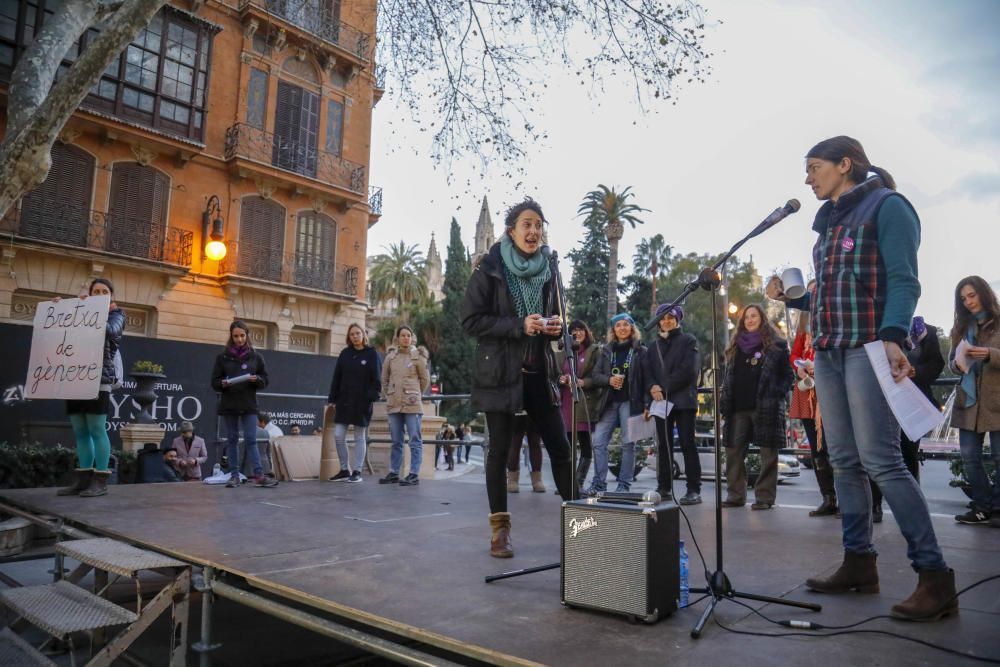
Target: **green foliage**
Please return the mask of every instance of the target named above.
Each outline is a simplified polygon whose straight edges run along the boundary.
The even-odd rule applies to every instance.
[[[393,300],[400,306],[424,300],[428,295],[427,278],[424,269],[425,262],[422,251],[418,250],[416,244],[408,246],[402,240],[397,244],[390,244],[385,253],[378,255],[373,259],[369,276],[370,298],[373,303],[385,303]]]
[[[147,360],[137,360],[132,365],[131,372],[136,373],[143,373],[162,374],[164,369],[163,365]]]
[[[954,479],[950,483],[951,486],[962,486],[968,484],[965,474],[962,459],[959,454],[955,454],[951,459],[949,463],[949,469]],[[992,484],[997,472],[992,459],[988,456],[989,446],[984,447],[983,465],[988,479]]]
[[[29,488],[54,486],[67,483],[68,474],[75,468],[76,460],[75,451],[61,446],[49,447],[36,442],[18,444],[0,443],[0,488]]]
[[[461,228],[454,217],[451,222],[449,243],[447,249],[443,289],[444,294],[439,322],[440,332],[440,345],[433,365],[440,378],[445,393],[469,393],[471,386],[471,376],[476,342],[462,331],[461,310],[466,288],[471,275],[471,266],[466,248],[461,237]]]
[[[596,223],[588,219],[583,224],[586,233],[579,246],[570,251],[567,255],[573,266],[572,277],[566,293],[567,305],[571,318],[581,320],[590,326],[599,340],[608,327],[608,321],[606,317],[606,305],[608,274],[608,260],[610,249],[607,238]]]

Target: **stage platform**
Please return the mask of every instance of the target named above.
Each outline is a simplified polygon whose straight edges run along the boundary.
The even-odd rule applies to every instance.
[[[106,497],[86,500],[55,495],[54,489],[0,490],[0,502],[57,517],[89,533],[117,538],[201,566],[216,567],[228,583],[244,584],[320,611],[403,644],[435,647],[445,658],[461,663],[574,665],[720,665],[773,663],[793,665],[960,665],[981,663],[871,631],[893,632],[970,653],[1000,658],[1000,581],[990,582],[962,596],[960,615],[938,623],[918,625],[883,619],[860,626],[866,633],[824,638],[800,636],[777,638],[732,633],[710,622],[700,640],[688,636],[705,605],[704,601],[652,625],[634,624],[619,616],[565,608],[561,605],[558,569],[485,584],[484,575],[559,561],[560,505],[555,495],[524,492],[510,497],[516,558],[501,561],[488,556],[487,504],[480,474],[459,480],[424,481],[417,487],[383,486],[367,475],[363,484],[307,482],[285,483],[274,489],[238,488],[189,484],[124,485],[112,487]],[[806,577],[836,568],[841,557],[838,520],[809,518],[801,507],[759,511],[724,509],[726,571],[737,590],[823,604],[821,613],[753,602],[749,605],[774,619],[810,620],[827,625],[844,625],[883,613],[911,592],[917,578],[907,565],[904,542],[889,513],[876,529],[882,592],[878,595],[823,596],[804,589]],[[1000,572],[1000,529],[956,525],[951,519],[934,518],[935,526],[960,587]],[[685,509],[710,569],[715,569],[714,502],[710,485],[704,489],[705,503]],[[736,631],[775,634],[791,632],[767,622],[747,608],[726,600],[716,609],[718,622]],[[683,517],[680,530],[691,558],[691,586],[702,585],[701,564]],[[274,642],[273,638],[246,637],[245,642]],[[190,641],[199,639],[192,627]]]

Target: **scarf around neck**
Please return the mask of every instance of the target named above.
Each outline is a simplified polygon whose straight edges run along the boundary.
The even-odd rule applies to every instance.
[[[973,407],[977,402],[977,376],[981,373],[982,362],[978,360],[974,362],[970,363],[968,369],[961,378],[960,385],[966,395],[965,408]],[[969,322],[965,339],[969,343],[974,345],[976,342],[976,335],[980,326],[987,318],[989,314],[986,310],[983,310],[973,316],[974,320]]]
[[[748,355],[762,348],[762,335],[760,329],[754,332],[744,331],[739,334],[736,341],[738,346],[743,353]]]
[[[539,252],[526,258],[519,252],[509,235],[504,233],[500,242],[500,252],[505,276],[519,316],[523,318],[530,314],[542,314],[542,288],[551,276],[549,265],[544,256]]]
[[[233,345],[229,345],[228,350],[229,354],[237,359],[242,360],[248,357],[250,351],[250,347],[246,345],[239,347]]]

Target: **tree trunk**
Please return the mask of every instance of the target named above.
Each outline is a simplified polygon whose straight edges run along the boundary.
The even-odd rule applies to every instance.
[[[608,275],[608,291],[607,314],[607,319],[609,323],[611,318],[617,313],[617,274],[618,252],[619,239],[609,240],[610,247],[610,251]]]
[[[29,105],[30,115],[19,109],[0,147],[0,217],[6,214],[10,207],[27,192],[38,186],[47,176],[51,161],[51,148],[60,131],[97,81],[108,64],[122,52],[164,4],[166,0],[125,0],[119,5],[102,5],[80,0],[67,0],[68,4],[77,5],[75,19],[64,25],[50,20],[45,44],[73,44],[72,32],[77,31],[76,38],[85,30],[87,12],[96,18],[105,10],[114,10],[103,24],[99,36],[90,43],[74,64],[54,86],[48,87],[67,48],[44,51],[39,48],[29,48],[13,75],[9,107]],[[32,79],[31,85],[49,92],[40,100],[24,90],[22,66],[41,76],[50,76],[48,80]],[[43,56],[55,61],[55,67],[37,60]]]

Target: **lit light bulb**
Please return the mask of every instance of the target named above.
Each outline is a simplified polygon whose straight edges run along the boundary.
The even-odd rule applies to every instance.
[[[227,246],[221,241],[214,240],[205,245],[205,254],[208,259],[215,261],[223,259],[227,253]]]

